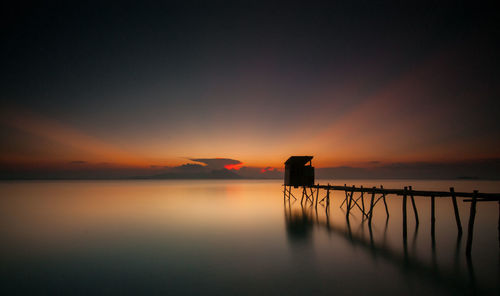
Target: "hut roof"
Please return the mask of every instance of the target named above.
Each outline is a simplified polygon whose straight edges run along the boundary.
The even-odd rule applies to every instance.
[[[288,164],[295,165],[304,165],[308,162],[312,160],[313,156],[291,156],[285,163],[287,166]]]

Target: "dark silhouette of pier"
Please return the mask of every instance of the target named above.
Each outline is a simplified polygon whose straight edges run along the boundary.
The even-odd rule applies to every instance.
[[[301,189],[300,204],[309,203],[317,208],[319,204],[325,205],[328,211],[330,204],[330,192],[339,191],[343,192],[345,196],[340,207],[345,207],[345,216],[348,221],[351,212],[358,209],[362,214],[363,220],[367,220],[371,226],[375,207],[382,201],[385,208],[386,217],[389,218],[390,214],[387,204],[388,196],[402,198],[402,224],[403,240],[406,244],[408,233],[407,227],[408,215],[408,198],[410,200],[416,225],[418,226],[420,222],[418,211],[415,201],[415,197],[430,197],[431,215],[431,233],[435,234],[435,198],[449,198],[453,206],[458,238],[459,240],[463,233],[461,218],[458,209],[458,199],[462,199],[462,202],[470,202],[469,217],[467,231],[466,256],[470,259],[472,248],[474,225],[478,202],[497,202],[499,211],[498,227],[499,247],[500,245],[500,193],[481,193],[476,190],[472,192],[456,192],[452,186],[446,191],[413,190],[412,186],[408,186],[401,189],[392,189],[381,187],[361,187],[342,185],[314,184],[314,168],[312,164],[312,156],[292,156],[285,163],[284,200],[298,199],[292,192],[292,187]],[[320,197],[320,190],[323,192]]]

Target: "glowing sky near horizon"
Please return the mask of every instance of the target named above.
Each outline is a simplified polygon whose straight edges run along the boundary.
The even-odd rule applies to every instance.
[[[4,30],[7,41],[3,53],[0,163],[21,166],[68,166],[76,162],[124,167],[179,166],[195,158],[228,158],[241,161],[244,167],[280,167],[289,155],[315,155],[315,166],[364,165],[374,162],[457,161],[500,157],[499,93],[497,47],[493,45],[498,33],[491,32],[493,19],[486,8],[477,10],[462,6],[451,7],[350,7],[342,5],[312,9],[291,5],[211,5],[117,6],[81,4],[50,4],[34,7],[28,5],[14,8]]]

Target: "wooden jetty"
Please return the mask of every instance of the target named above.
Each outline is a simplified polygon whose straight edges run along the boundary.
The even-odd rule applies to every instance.
[[[476,215],[476,206],[478,202],[497,202],[499,210],[499,219],[498,223],[499,239],[500,245],[500,193],[481,193],[476,190],[472,192],[456,192],[453,187],[449,187],[449,191],[431,191],[413,190],[412,186],[408,186],[401,189],[389,189],[382,186],[378,187],[361,187],[342,185],[327,185],[314,184],[314,169],[311,164],[312,156],[292,156],[285,163],[284,199],[297,198],[292,192],[292,187],[297,188],[302,188],[301,200],[301,204],[309,202],[316,207],[320,204],[325,205],[327,210],[330,205],[330,192],[339,191],[343,191],[345,196],[340,207],[346,207],[346,219],[348,219],[352,210],[357,209],[362,213],[363,219],[367,219],[371,225],[374,209],[379,202],[383,201],[387,218],[390,215],[386,200],[387,196],[394,196],[402,198],[403,240],[407,239],[407,209],[408,197],[411,202],[416,224],[418,228],[419,220],[418,211],[414,197],[429,197],[431,205],[431,234],[435,234],[435,198],[449,198],[453,206],[458,235],[460,238],[463,232],[461,219],[458,209],[457,199],[461,198],[463,202],[470,202],[470,211],[467,231],[466,257],[471,255],[475,217]],[[326,191],[320,196],[321,190]],[[360,193],[355,198],[354,193]]]

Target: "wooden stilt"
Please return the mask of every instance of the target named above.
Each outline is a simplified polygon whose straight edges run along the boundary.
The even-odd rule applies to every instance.
[[[431,238],[433,242],[434,245],[435,243],[435,219],[435,197],[433,196],[431,196]]]
[[[301,201],[301,205],[302,205],[304,197],[304,196],[306,192],[305,185],[303,188]]]
[[[406,207],[407,201],[407,197],[406,190],[407,192],[407,187],[404,187],[405,192],[403,196],[402,207],[403,219],[402,224],[403,222],[403,240],[405,244],[407,241],[407,211]]]
[[[412,186],[409,186],[411,202],[412,202],[412,205],[414,212],[416,224],[416,226],[417,228],[419,224],[419,220],[418,213],[414,198],[413,194],[411,193],[412,189]]]
[[[360,196],[362,207],[362,211],[364,216],[366,216],[366,214],[364,202],[364,193],[365,192],[361,191],[361,196]],[[363,189],[363,187],[361,184],[361,189]]]
[[[289,213],[291,213],[291,204],[289,199],[288,201]]]
[[[353,185],[352,188],[350,195],[350,208],[352,209],[354,206],[353,202],[355,201],[354,199],[354,195],[353,197],[355,190],[355,185]]]
[[[327,193],[327,209],[330,205],[330,187],[329,189],[330,184],[328,182]]]
[[[375,187],[373,187],[373,190],[371,198],[370,205],[369,218],[368,216],[369,220],[369,225],[371,225],[373,214],[374,203],[375,193]]]
[[[470,208],[470,214],[468,226],[468,232],[466,248],[466,256],[469,257],[471,256],[472,245],[474,224],[476,212],[477,194],[478,190],[474,190],[474,192]]]
[[[452,196],[452,199],[454,210],[456,222],[459,236],[461,236],[463,231],[462,232],[462,227],[459,213],[458,209],[457,202],[454,189],[453,187],[450,187],[450,192]]]
[[[319,196],[319,192],[320,188],[318,183],[317,187],[316,196],[316,200],[315,207],[317,208]]]
[[[294,198],[294,200],[298,200],[297,199],[293,194],[291,191],[291,187],[293,186],[288,186],[288,200],[290,201],[291,198]]]
[[[385,208],[387,218],[389,218],[389,213],[387,204],[386,200],[386,196],[384,192],[383,194],[383,200]],[[384,189],[382,185],[380,186],[382,190]]]
[[[286,199],[285,198],[283,199],[284,205],[284,210],[285,220],[287,220],[288,215],[287,214]]]
[[[344,204],[345,202],[347,205],[347,189],[345,189],[345,198],[341,205],[340,206],[341,209]],[[346,188],[346,184],[344,184],[344,188]]]
[[[326,221],[327,229],[330,230],[330,225],[329,212],[329,208],[328,205],[325,209],[325,213]]]
[[[345,201],[346,207],[346,216],[350,215],[349,214],[350,209],[349,198],[349,193],[346,188],[345,193],[345,197],[346,195],[345,199],[346,203]]]
[[[350,212],[352,204],[353,195],[355,187],[353,184],[352,190],[350,194],[346,193],[348,194],[347,208],[346,215],[348,216]]]

